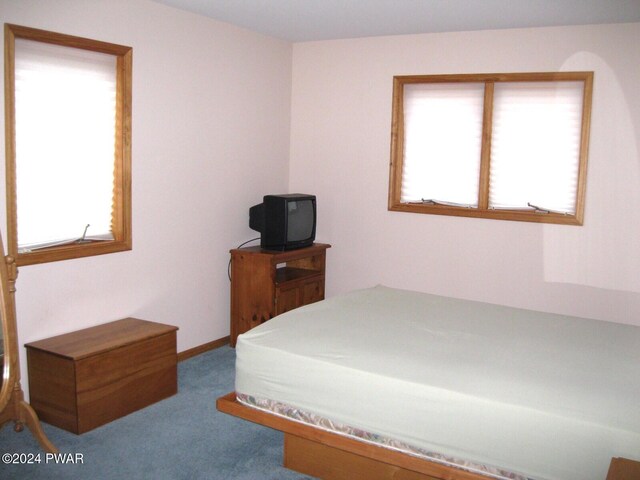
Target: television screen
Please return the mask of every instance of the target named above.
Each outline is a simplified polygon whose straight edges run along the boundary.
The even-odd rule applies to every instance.
[[[316,196],[307,194],[283,194],[279,195],[265,195],[262,203],[250,208],[250,216],[249,227],[261,233],[261,247],[265,249],[278,250],[289,250],[306,247],[312,245],[315,239],[316,219]]]
[[[305,240],[311,237],[315,222],[309,221],[314,218],[314,206],[312,200],[306,199],[304,200],[292,200],[287,203],[288,217],[287,242],[297,242]]]

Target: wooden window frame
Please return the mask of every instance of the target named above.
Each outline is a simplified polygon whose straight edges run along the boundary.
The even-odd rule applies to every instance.
[[[393,82],[393,99],[391,137],[391,159],[390,166],[388,210],[395,211],[470,217],[544,223],[575,225],[582,225],[584,220],[584,211],[587,165],[593,84],[593,72],[535,72],[531,73],[468,74],[395,76]],[[494,84],[500,82],[556,82],[558,81],[579,81],[584,83],[582,110],[581,133],[575,214],[566,214],[550,212],[545,213],[512,209],[489,209],[489,183],[491,151],[491,137]],[[478,207],[459,207],[455,206],[426,204],[420,202],[402,203],[401,198],[402,178],[404,154],[404,114],[403,110],[404,94],[404,85],[421,83],[485,83],[482,142],[480,166]]]
[[[132,249],[131,205],[131,116],[132,94],[132,48],[125,46],[11,24],[5,24],[5,136],[8,254],[15,258],[18,266],[50,262],[124,251]],[[19,252],[17,232],[18,225],[17,210],[15,120],[15,42],[16,38],[109,54],[116,57],[116,124],[112,224],[113,240],[78,243],[45,248],[28,252]]]

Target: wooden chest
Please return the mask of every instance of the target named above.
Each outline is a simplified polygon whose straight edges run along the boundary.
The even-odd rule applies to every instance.
[[[77,434],[83,433],[177,393],[177,376],[176,327],[132,318],[127,318],[113,322],[26,344],[27,349],[30,402],[41,420]]]

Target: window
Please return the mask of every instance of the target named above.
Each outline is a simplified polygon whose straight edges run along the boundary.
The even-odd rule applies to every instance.
[[[132,49],[128,47],[24,27],[5,24],[5,103],[7,186],[8,250],[19,266],[115,252],[131,249],[131,103]]]
[[[536,222],[582,225],[583,217],[593,72],[543,73],[413,76],[394,77],[389,200],[389,210]]]

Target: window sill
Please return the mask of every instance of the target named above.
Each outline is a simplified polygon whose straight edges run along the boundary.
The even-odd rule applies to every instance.
[[[501,209],[499,210],[448,206],[440,205],[427,205],[416,203],[391,203],[388,208],[389,211],[407,212],[414,213],[481,218],[501,220],[570,225],[579,226],[583,225],[583,219],[579,218],[575,215],[567,215],[556,213],[540,213],[532,211],[528,211]]]
[[[16,261],[17,266],[21,266],[45,263],[105,254],[127,251],[132,249],[132,241],[98,241],[81,244],[74,244],[45,248],[39,250],[17,254]]]

